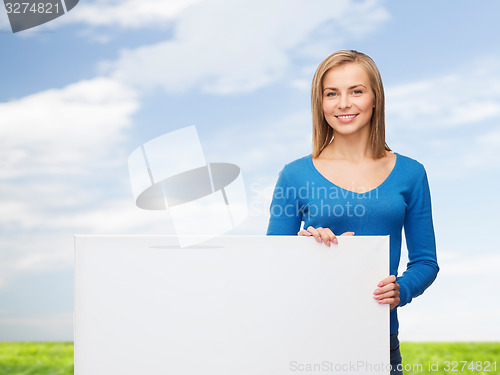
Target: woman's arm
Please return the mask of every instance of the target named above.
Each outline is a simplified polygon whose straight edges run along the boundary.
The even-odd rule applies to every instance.
[[[423,166],[419,165],[420,169],[407,203],[407,208],[404,227],[409,259],[406,270],[401,276],[397,278],[397,282],[400,286],[399,290],[400,294],[400,301],[399,306],[403,306],[410,302],[415,297],[419,296],[435,279],[439,270],[437,262],[435,237],[433,225],[430,193],[427,175]]]
[[[290,184],[286,176],[286,166],[280,173],[274,190],[273,197],[270,208],[270,218],[267,231],[267,235],[296,235],[300,228],[302,220],[302,207],[300,207],[297,195],[297,187]]]

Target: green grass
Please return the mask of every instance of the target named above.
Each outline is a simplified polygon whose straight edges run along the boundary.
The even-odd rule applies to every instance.
[[[424,343],[402,342],[401,347],[403,358],[403,364],[415,371],[405,371],[405,375],[417,374],[421,375],[430,374],[472,374],[476,375],[483,374],[500,374],[500,342],[496,343]],[[73,375],[73,343],[0,343],[0,375]],[[485,361],[491,362],[490,371],[480,371],[468,369],[469,364],[474,361],[474,368],[480,361],[484,367]],[[437,371],[429,371],[429,364],[432,364]],[[467,361],[466,367],[462,370],[463,361]],[[495,372],[492,363],[497,362],[496,370]],[[448,360],[449,371],[446,370]]]
[[[0,343],[0,375],[73,375],[73,343],[66,343],[52,342],[50,343]]]
[[[405,375],[418,374],[422,375],[429,374],[500,374],[500,343],[455,343],[451,342],[439,343],[422,343],[404,342],[400,345],[403,358],[403,364],[408,371],[404,371]],[[490,363],[489,371],[483,371],[487,361]],[[496,360],[496,370],[493,364]],[[479,367],[483,367],[482,372]]]

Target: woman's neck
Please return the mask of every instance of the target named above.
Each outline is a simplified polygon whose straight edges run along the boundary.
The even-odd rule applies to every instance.
[[[320,158],[329,159],[339,159],[348,160],[356,162],[361,160],[370,159],[373,157],[373,151],[369,141],[369,132],[361,135],[359,134],[352,134],[346,135],[338,134],[334,134],[334,140],[320,153]]]

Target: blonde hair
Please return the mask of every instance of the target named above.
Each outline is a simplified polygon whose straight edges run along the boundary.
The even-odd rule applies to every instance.
[[[371,120],[369,141],[373,152],[373,158],[377,159],[385,156],[385,151],[391,151],[385,141],[385,106],[384,91],[381,77],[378,68],[372,59],[365,54],[352,50],[342,50],[334,53],[326,58],[318,67],[313,77],[311,93],[311,102],[313,133],[313,148],[312,157],[316,159],[326,146],[332,142],[334,136],[332,127],[326,121],[323,110],[323,79],[326,73],[332,68],[343,64],[352,63],[357,63],[367,72],[372,90],[375,97],[375,105]]]

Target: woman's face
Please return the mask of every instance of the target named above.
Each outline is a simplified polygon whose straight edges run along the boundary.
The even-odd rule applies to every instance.
[[[323,110],[326,121],[333,129],[335,134],[354,134],[358,132],[369,132],[369,128],[375,102],[375,97],[370,84],[368,75],[364,69],[357,63],[347,63],[330,69],[325,75],[323,79]]]

